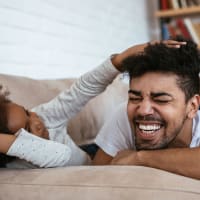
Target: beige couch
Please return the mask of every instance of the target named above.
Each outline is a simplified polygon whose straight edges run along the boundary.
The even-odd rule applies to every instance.
[[[156,169],[138,166],[79,166],[77,167],[56,168],[48,169],[36,169],[18,170],[0,169],[0,200],[21,200],[25,199],[36,200],[44,200],[42,199],[54,200],[81,199],[79,200],[94,199],[104,199],[108,200],[113,199],[117,200],[122,199],[141,200],[148,199],[169,200],[176,199],[186,200],[200,199],[200,181],[177,175]],[[105,92],[88,103],[84,109],[71,121],[68,129],[73,139],[79,144],[88,143],[92,141],[105,120],[118,105],[118,104],[126,99],[128,86],[117,79]],[[62,90],[70,86],[74,79],[62,80],[34,80],[22,77],[18,77],[6,75],[0,75],[0,83],[8,87],[11,93],[11,99],[16,102],[23,105],[28,108],[32,107],[38,104],[49,100]]]

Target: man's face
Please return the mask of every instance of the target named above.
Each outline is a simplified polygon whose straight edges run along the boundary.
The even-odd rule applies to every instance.
[[[7,123],[8,128],[12,134],[16,133],[20,128],[23,128],[29,132],[40,137],[46,138],[47,140],[48,136],[48,132],[42,120],[38,117],[36,113],[28,111],[23,107],[14,103],[8,103],[6,108],[7,114],[7,119],[8,125]]]
[[[139,77],[131,79],[129,94],[129,99],[127,109],[129,120],[133,131],[135,136],[136,149],[140,150],[145,149],[159,149],[167,147],[170,142],[174,140],[176,136],[184,132],[183,128],[185,124],[188,119],[188,114],[190,109],[189,105],[185,103],[185,96],[182,90],[178,86],[176,82],[178,77],[173,74],[166,74],[156,72],[158,73],[147,73]]]

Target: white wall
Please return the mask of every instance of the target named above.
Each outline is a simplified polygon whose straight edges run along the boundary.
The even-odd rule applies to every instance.
[[[0,0],[0,73],[5,73],[26,76],[40,79],[49,78],[76,77],[92,68],[101,62],[109,55],[113,53],[118,52],[133,44],[149,41],[152,37],[150,23],[149,24],[150,15],[153,11],[148,8],[149,0],[55,0]]]

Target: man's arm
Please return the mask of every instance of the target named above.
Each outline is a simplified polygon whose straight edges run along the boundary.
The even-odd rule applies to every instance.
[[[115,111],[112,114],[106,121],[98,133],[96,138],[95,139],[95,143],[98,145],[99,149],[96,154],[94,159],[93,164],[98,165],[104,165],[109,164],[113,157],[115,157],[119,151],[126,149],[131,149],[133,146],[133,137],[128,119],[127,112],[126,113],[127,102],[125,101],[117,107]]]
[[[112,162],[113,157],[104,152],[102,149],[99,149],[96,154],[93,160],[93,164],[96,165],[106,165],[110,164],[111,160]]]
[[[119,152],[116,156],[111,162],[111,164],[116,165],[135,165],[151,167],[168,171],[174,173],[193,178],[200,179],[200,148],[198,147],[196,148],[175,148],[160,150],[154,150],[144,151],[146,150],[138,151],[126,150]]]

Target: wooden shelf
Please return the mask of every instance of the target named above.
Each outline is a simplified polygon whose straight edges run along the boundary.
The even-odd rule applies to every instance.
[[[155,15],[156,17],[161,18],[175,17],[182,16],[186,16],[200,14],[200,6],[193,6],[191,7],[190,7],[178,9],[162,10],[161,12],[161,10],[156,12]]]

